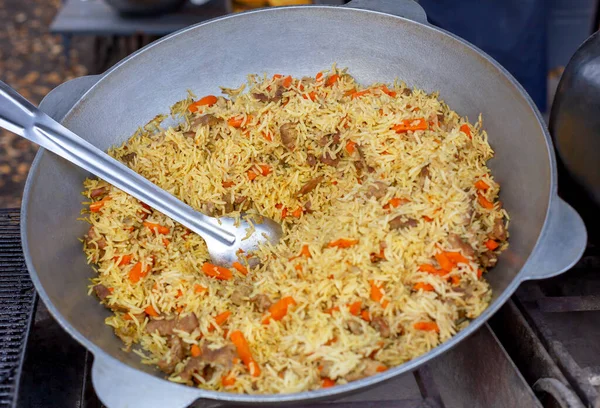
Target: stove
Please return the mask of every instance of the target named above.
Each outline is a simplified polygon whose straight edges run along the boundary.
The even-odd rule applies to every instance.
[[[455,407],[555,407],[567,408],[600,407],[600,318],[600,242],[595,214],[598,208],[561,169],[559,178],[560,194],[577,209],[586,222],[589,233],[588,247],[581,261],[567,273],[551,279],[523,283],[510,301],[482,328],[453,349],[414,372],[397,377],[369,390],[336,401],[311,403],[311,407],[351,408],[396,407],[450,408]],[[23,262],[18,232],[19,218],[17,210],[0,210],[0,407],[58,407],[96,408],[103,407],[91,386],[91,364],[94,357],[69,336],[50,315],[42,302],[36,303],[36,297]]]

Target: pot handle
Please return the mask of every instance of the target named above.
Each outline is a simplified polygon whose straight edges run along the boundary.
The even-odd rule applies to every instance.
[[[546,227],[543,232],[534,253],[530,258],[524,268],[524,280],[532,280],[548,278],[561,274],[571,268],[581,257],[586,247],[587,241],[587,233],[585,225],[579,214],[568,204],[557,196],[552,199]]]
[[[52,90],[45,96],[39,105],[38,108],[58,122],[61,122],[74,105],[92,86],[96,84],[102,75],[90,75],[76,78],[63,83]]]
[[[112,358],[95,354],[92,370],[92,384],[101,402],[109,408],[129,408],[134,407],[157,408],[186,408],[203,397],[201,390],[183,385],[175,384],[141,371],[132,368]],[[218,402],[210,400],[198,401],[201,408],[205,408],[222,405]]]
[[[346,7],[376,11],[394,15],[412,20],[424,24],[428,24],[426,13],[422,7],[414,0],[353,0],[343,6]]]

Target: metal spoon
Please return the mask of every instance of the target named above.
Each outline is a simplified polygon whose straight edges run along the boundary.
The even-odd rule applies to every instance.
[[[281,226],[271,219],[262,217],[261,223],[251,225],[243,218],[236,226],[234,218],[224,217],[217,219],[200,213],[78,136],[38,109],[13,89],[0,80],[0,126],[33,142],[47,149],[97,176],[192,230],[205,240],[213,263],[228,267],[238,260],[238,251],[243,250],[245,254],[256,249],[259,244],[268,240],[274,244],[278,242],[282,234]],[[249,228],[254,228],[253,233],[247,238]]]

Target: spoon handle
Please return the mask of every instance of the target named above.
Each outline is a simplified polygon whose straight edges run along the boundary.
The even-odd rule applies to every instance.
[[[200,213],[119,162],[66,128],[38,109],[8,85],[0,81],[0,126],[39,145],[97,176],[116,187],[138,199],[176,221],[187,227],[204,238],[211,237],[228,246],[235,242],[236,236],[221,227],[218,220]]]

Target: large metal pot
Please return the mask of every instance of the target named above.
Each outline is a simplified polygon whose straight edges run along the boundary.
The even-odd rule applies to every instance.
[[[22,239],[27,265],[41,298],[62,327],[94,354],[93,383],[101,400],[110,407],[140,406],[149,407],[184,406],[197,400],[232,401],[260,404],[333,398],[370,386],[413,369],[450,349],[482,325],[508,298],[523,280],[551,277],[565,271],[580,258],[586,242],[586,230],[578,214],[556,195],[556,166],[551,140],[540,115],[525,92],[503,68],[471,45],[428,24],[422,9],[410,0],[352,1],[348,7],[307,6],[261,10],[217,19],[182,30],[148,46],[100,76],[80,78],[58,87],[41,105],[65,125],[103,150],[126,139],[136,128],[184,97],[188,88],[203,94],[218,92],[217,85],[236,86],[245,80],[246,73],[287,73],[297,76],[312,75],[336,62],[346,68],[362,83],[400,79],[431,92],[437,90],[455,111],[474,119],[482,112],[496,157],[489,164],[502,187],[501,199],[511,216],[510,247],[487,277],[493,289],[493,299],[488,309],[455,337],[417,359],[377,375],[344,385],[316,391],[279,395],[244,395],[207,391],[168,382],[154,368],[142,365],[135,354],[121,351],[122,344],[103,322],[109,312],[84,290],[93,271],[86,263],[78,238],[86,232],[86,224],[76,221],[81,207],[81,184],[87,173],[43,149],[38,153],[27,181],[22,210]]]

